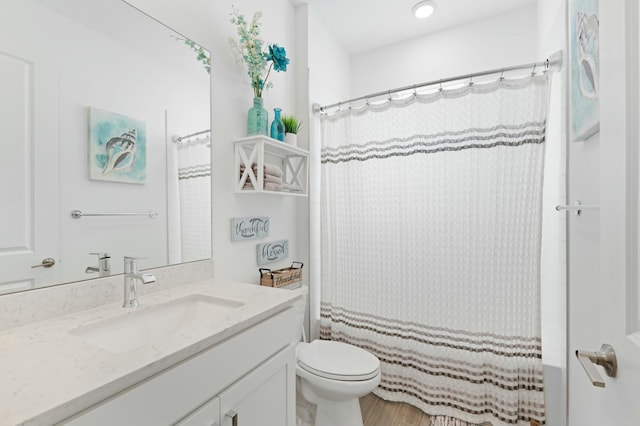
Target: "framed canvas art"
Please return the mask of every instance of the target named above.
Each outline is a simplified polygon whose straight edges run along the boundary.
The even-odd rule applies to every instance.
[[[145,183],[146,179],[146,123],[137,119],[95,108],[89,108],[89,169],[90,179],[108,181],[139,184]]]
[[[568,25],[569,31],[569,84],[570,136],[572,141],[583,141],[596,134],[599,130],[599,17],[598,0],[570,0],[569,7]]]

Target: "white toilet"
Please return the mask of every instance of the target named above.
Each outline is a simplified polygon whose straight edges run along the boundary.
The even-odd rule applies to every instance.
[[[349,344],[331,341],[316,340],[310,343],[299,343],[296,349],[297,355],[297,361],[296,372],[303,397],[317,406],[315,426],[362,426],[363,423],[358,399],[374,390],[380,382],[381,376],[379,359],[365,350]]]

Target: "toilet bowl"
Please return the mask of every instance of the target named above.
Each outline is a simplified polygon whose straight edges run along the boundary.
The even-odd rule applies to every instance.
[[[310,402],[317,405],[315,426],[363,426],[359,402],[359,398],[373,391],[379,385],[381,376],[379,359],[365,350],[342,342],[316,340],[310,343],[299,343],[296,348],[297,361],[296,372],[302,395]]]

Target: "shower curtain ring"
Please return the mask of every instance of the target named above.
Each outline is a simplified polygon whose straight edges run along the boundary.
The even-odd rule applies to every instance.
[[[534,63],[533,65],[533,69],[531,75],[533,77],[535,76],[536,72],[536,65],[538,64]]]
[[[469,83],[468,84],[470,87],[474,85],[473,78],[474,77],[470,77]]]
[[[500,82],[504,81],[504,69],[505,68],[501,69],[500,78],[499,76],[499,81],[502,81]]]
[[[439,82],[439,92],[443,92],[442,81],[441,79]]]
[[[417,97],[417,93],[416,86],[414,83],[413,88],[413,96],[416,97]]]
[[[391,90],[388,90],[388,101],[392,102],[390,101],[392,101]]]

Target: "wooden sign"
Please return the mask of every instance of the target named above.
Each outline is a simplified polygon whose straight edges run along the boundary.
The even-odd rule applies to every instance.
[[[271,242],[257,244],[257,263],[259,266],[271,263],[288,258],[288,240],[280,240]]]
[[[234,241],[260,239],[268,237],[270,225],[269,217],[246,217],[242,218],[231,218],[231,240]]]

